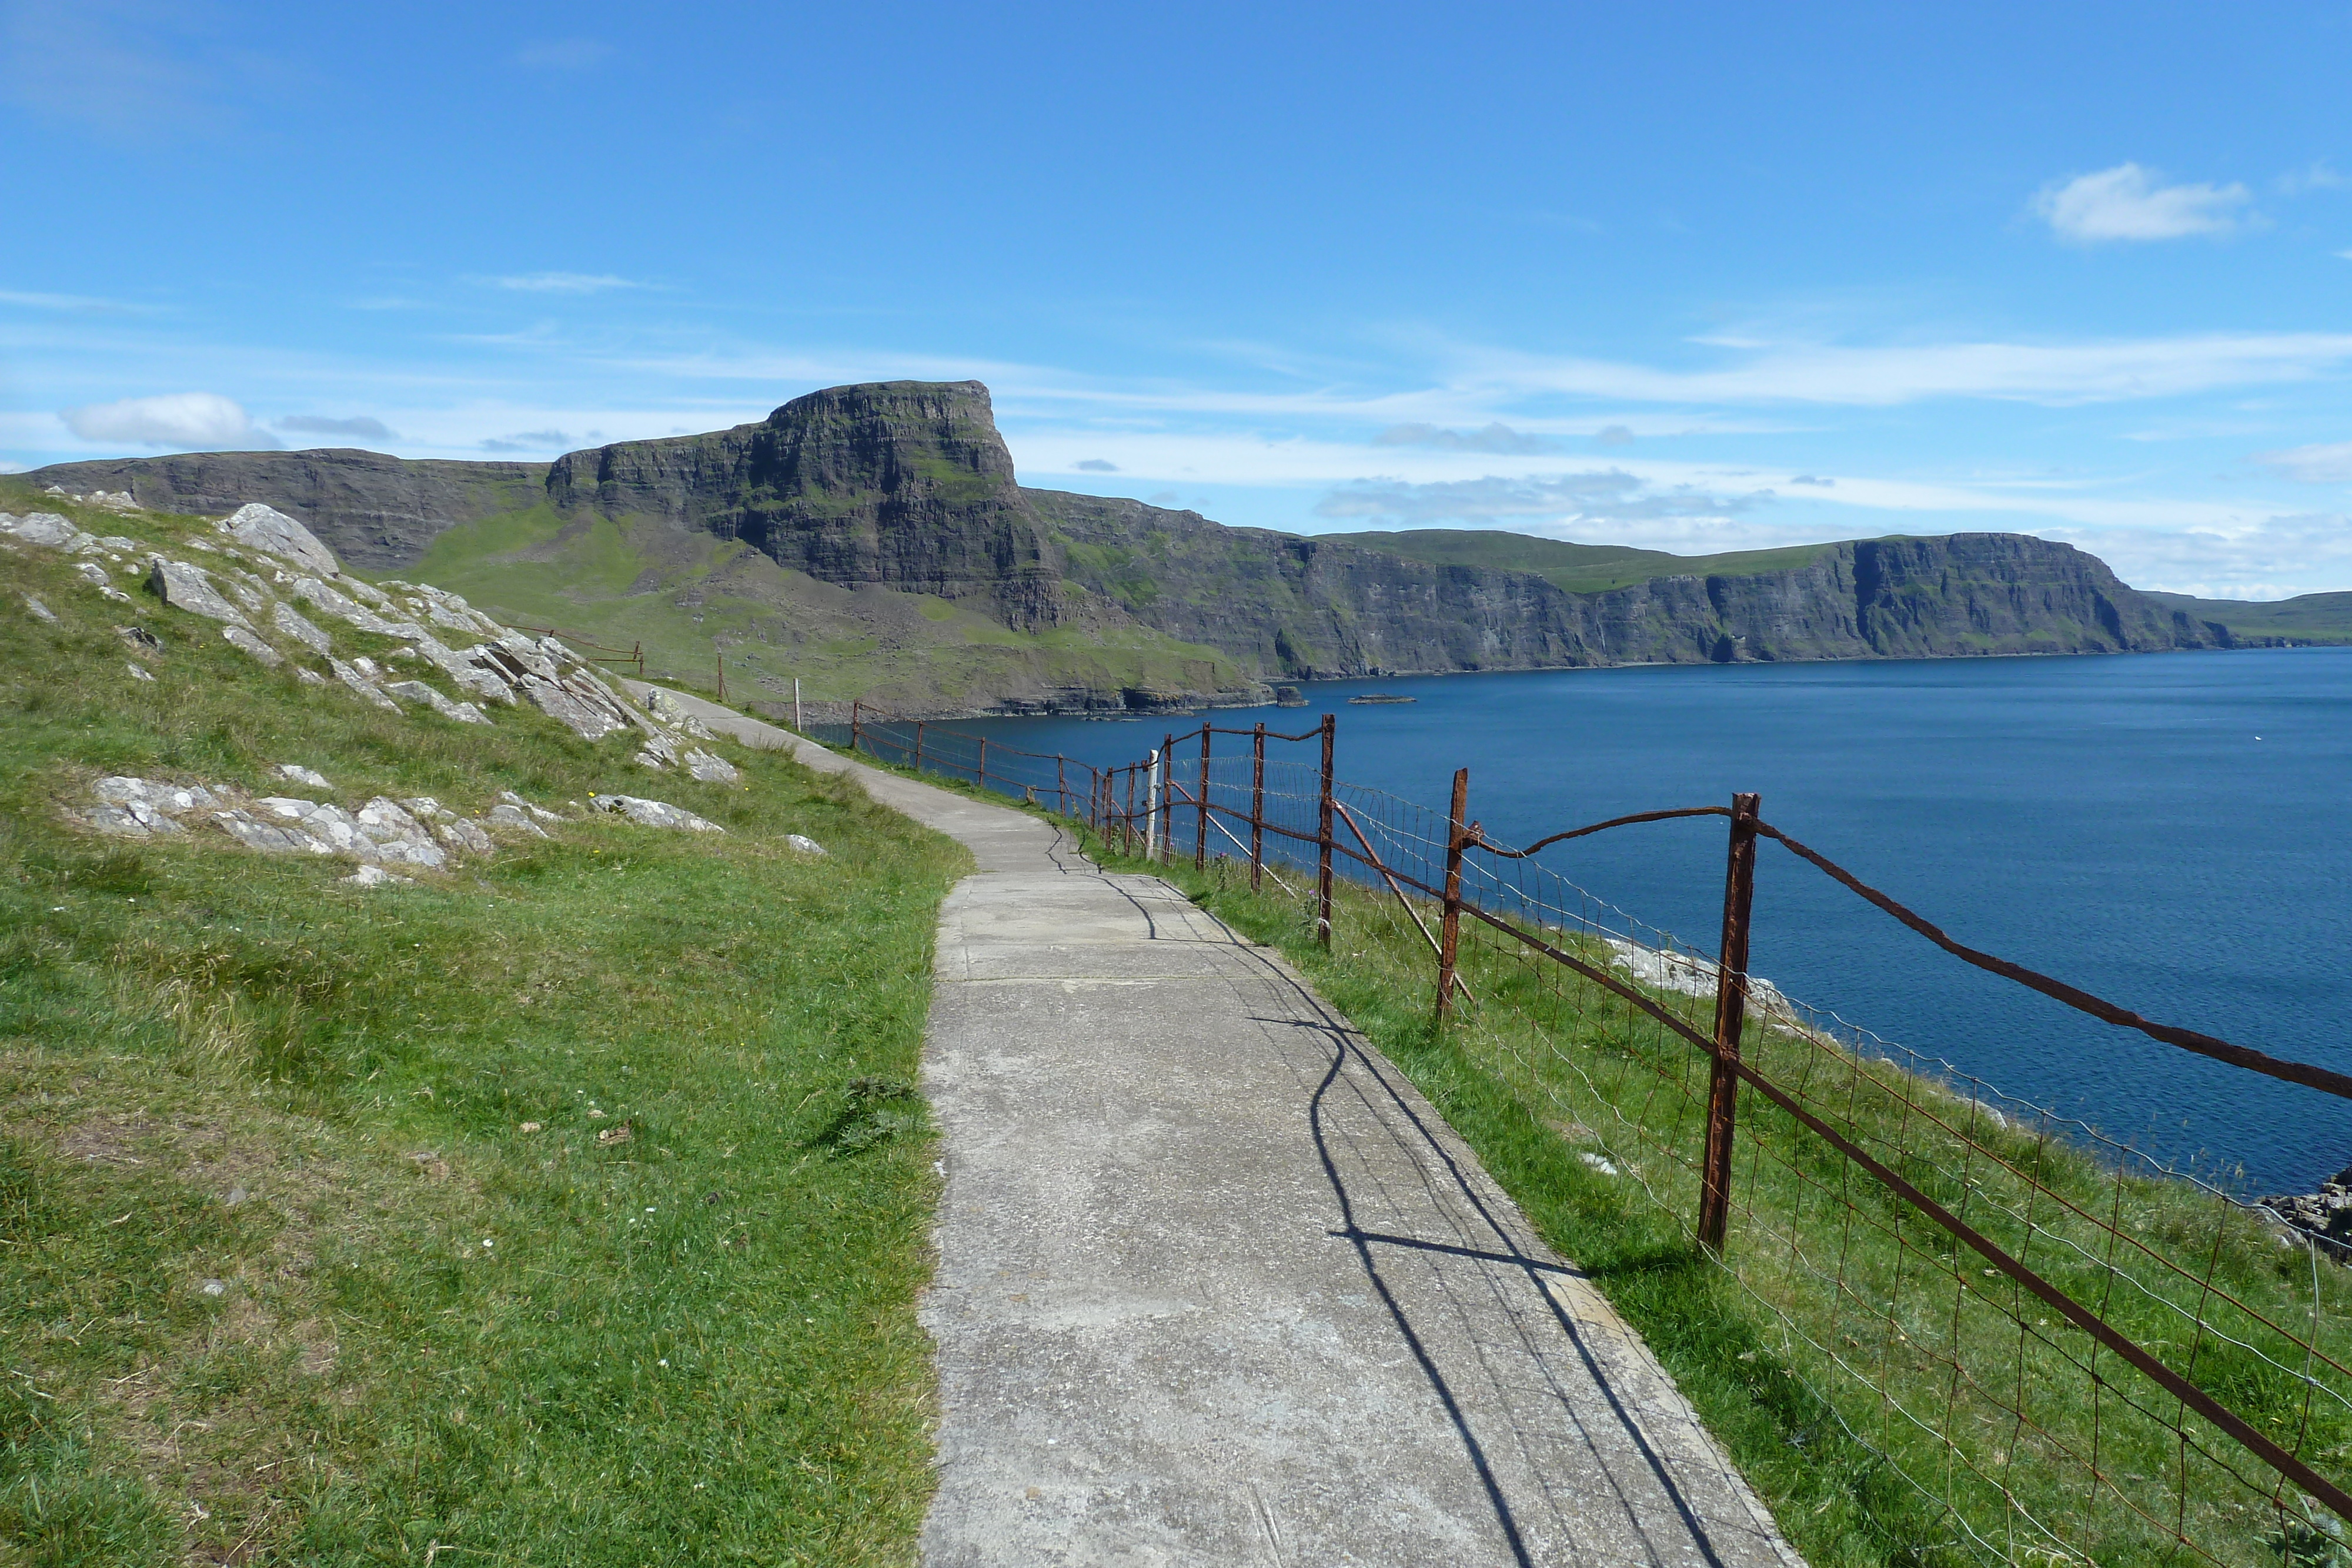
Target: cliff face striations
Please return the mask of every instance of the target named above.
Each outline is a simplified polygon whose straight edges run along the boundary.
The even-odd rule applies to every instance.
[[[1605,664],[2147,651],[2230,645],[2222,627],[2127,589],[2097,559],[2066,545],[2003,533],[1852,541],[1822,548],[1801,567],[1718,575],[1659,576],[1602,591],[1573,592],[1532,571],[1409,559],[1362,535],[1346,542],[1223,527],[1187,511],[1020,486],[982,384],[900,382],[831,389],[792,401],[761,422],[704,435],[616,444],[538,465],[405,462],[364,452],[239,454],[63,465],[30,476],[70,487],[129,488],[143,505],[177,511],[225,510],[257,499],[299,515],[342,556],[372,569],[411,566],[442,528],[534,509],[570,534],[600,520],[750,546],[780,567],[843,590],[898,590],[952,601],[1015,633],[1157,634],[1229,656],[1243,671],[1266,679]]]

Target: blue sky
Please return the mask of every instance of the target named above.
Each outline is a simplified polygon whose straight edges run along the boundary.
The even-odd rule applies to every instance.
[[[2253,598],[2352,587],[2351,4],[1507,7],[537,5],[352,7],[160,0],[0,0],[0,463],[254,445],[362,445],[415,456],[547,458],[572,446],[735,424],[822,384],[905,376],[985,380],[1025,482],[1188,505],[1221,520],[1307,532],[1394,526],[1486,526],[1691,552],[1895,532],[2012,528],[2083,544],[2137,585]]]

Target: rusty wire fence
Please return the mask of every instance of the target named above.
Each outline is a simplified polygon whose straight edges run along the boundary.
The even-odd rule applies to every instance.
[[[1224,875],[1289,908],[1301,933],[1422,994],[1437,1025],[1597,1173],[1624,1185],[1710,1260],[1765,1328],[1769,1356],[1947,1531],[1942,1556],[1997,1563],[2352,1565],[2352,1275],[2240,1197],[1745,975],[1748,893],[1759,850],[1795,854],[1964,960],[2160,1042],[2321,1092],[2352,1098],[2352,1079],[2161,1025],[1960,944],[1760,818],[1753,797],[1593,824],[1521,848],[1494,842],[1470,820],[1466,773],[1444,810],[1337,779],[1328,721],[1297,737],[1202,726],[1129,766],[1103,770],[943,729],[863,722],[847,738],[873,754],[1010,791],[1090,825],[1113,851]],[[1727,828],[1725,927],[1712,952],[1683,941],[1579,886],[1535,857],[1547,843],[1598,831],[1684,832]]]

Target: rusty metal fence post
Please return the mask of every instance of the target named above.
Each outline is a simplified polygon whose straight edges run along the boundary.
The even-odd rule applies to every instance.
[[[1195,859],[1195,872],[1205,872],[1207,861],[1210,812],[1209,800],[1212,727],[1204,721],[1201,734],[1201,758],[1199,777],[1197,782],[1197,815]]]
[[[1450,1016],[1456,980],[1462,893],[1462,862],[1468,840],[1465,825],[1468,769],[1465,768],[1456,771],[1453,786],[1445,867],[1435,1010],[1438,1022],[1443,1025]]]
[[[1056,794],[1058,813],[1066,816],[1072,816],[1067,786],[1066,758],[1058,752],[1055,757],[1056,766]]]
[[[1711,1253],[1720,1254],[1726,1243],[1731,1185],[1740,1038],[1744,1025],[1759,794],[1735,792],[1728,841],[1725,899],[1717,980],[1697,1233],[1700,1245]]]
[[[1265,750],[1266,726],[1262,721],[1255,726],[1253,741],[1253,758],[1250,860],[1250,884],[1253,894],[1260,891],[1263,868]]]
[[[987,739],[983,737],[979,739],[978,747],[978,764],[976,769],[976,781],[984,790],[987,780]]]
[[[852,751],[854,755],[859,747],[862,737],[861,712],[861,703],[857,700],[853,700],[852,730]]]
[[[1331,946],[1334,836],[1334,758],[1336,716],[1326,714],[1321,723],[1321,762],[1318,812],[1318,941],[1328,951]]]
[[[919,773],[921,769],[924,732],[924,725],[919,721],[916,727],[915,739],[911,755],[911,769]]]

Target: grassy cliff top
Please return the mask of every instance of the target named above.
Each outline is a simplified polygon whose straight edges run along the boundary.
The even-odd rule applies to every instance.
[[[1566,591],[1584,593],[1605,591],[1669,576],[1745,576],[1801,569],[1833,546],[1824,543],[1692,557],[1622,546],[1585,545],[1497,530],[1414,529],[1320,535],[1318,538],[1433,563],[1530,572],[1544,577]]]
[[[637,766],[635,730],[588,742],[530,706],[492,706],[488,727],[378,708],[336,684],[316,686],[225,643],[218,623],[157,601],[135,573],[149,548],[225,572],[192,519],[79,507],[0,483],[0,511],[47,510],[136,548],[82,555],[0,539],[0,615],[12,652],[0,685],[0,1326],[13,1375],[0,1382],[0,1532],[29,1563],[421,1562],[435,1543],[470,1561],[626,1565],[698,1557],[858,1564],[908,1561],[929,1490],[929,1353],[914,1314],[934,1186],[924,1113],[913,1092],[936,904],[967,862],[958,848],[780,757],[708,741],[742,773],[731,786]],[[560,818],[404,886],[352,887],[341,857],[251,852],[195,814],[183,835],[103,838],[77,818],[110,775],[341,803],[427,796],[471,819],[511,789]],[[724,834],[662,831],[572,808],[598,791],[657,797],[723,825]],[[322,617],[341,658],[390,657],[386,642]],[[323,774],[328,790],[278,778],[287,762]],[[788,831],[818,840],[823,860],[790,850]]]
[[[2302,643],[2352,643],[2352,592],[2339,591],[2307,594],[2273,602],[2206,599],[2182,594],[2144,591],[2148,598],[2170,609],[2184,611],[2199,620],[2218,622],[2240,636],[2289,638]]]

